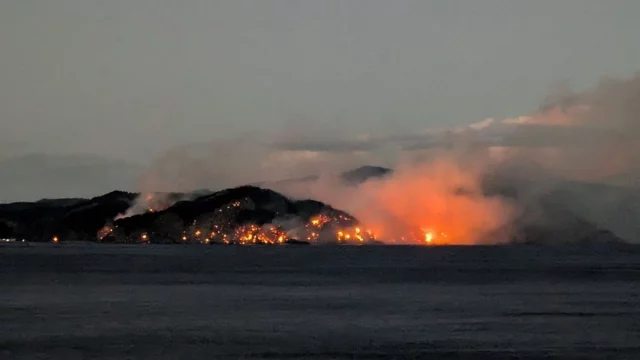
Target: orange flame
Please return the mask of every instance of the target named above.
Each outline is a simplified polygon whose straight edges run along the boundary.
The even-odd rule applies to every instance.
[[[462,162],[442,159],[431,163],[399,168],[391,177],[366,182],[355,189],[327,190],[326,194],[316,193],[319,199],[351,213],[368,229],[375,229],[376,238],[386,243],[405,244],[450,245],[467,245],[488,242],[502,242],[507,232],[501,230],[509,224],[513,213],[513,207],[502,198],[492,198],[484,195],[481,188],[482,164],[477,164],[478,168],[467,166]],[[347,231],[340,229],[336,236],[338,240],[354,240],[359,241],[364,231]],[[492,237],[498,233],[501,237]]]

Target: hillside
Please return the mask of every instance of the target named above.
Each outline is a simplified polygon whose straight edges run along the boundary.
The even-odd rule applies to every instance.
[[[73,198],[49,199],[0,205],[0,238],[14,238],[37,242],[64,241],[90,241],[128,243],[181,243],[264,244],[294,242],[327,243],[374,243],[380,240],[370,231],[362,224],[352,215],[315,200],[294,200],[276,191],[256,186],[242,186],[215,192],[200,190],[190,194],[172,193],[140,194],[116,191],[88,199]],[[573,242],[588,243],[617,243],[622,241],[620,237],[633,240],[640,231],[629,216],[624,217],[624,212],[637,213],[634,206],[639,195],[627,188],[578,183],[562,184],[547,187],[537,183],[508,181],[504,182],[495,181],[485,184],[487,195],[501,196],[519,206],[519,215],[506,231],[512,234],[511,241],[518,243],[553,244]],[[385,177],[393,172],[389,169],[366,166],[339,175],[346,183],[355,185],[368,179]],[[615,218],[606,214],[619,214]]]

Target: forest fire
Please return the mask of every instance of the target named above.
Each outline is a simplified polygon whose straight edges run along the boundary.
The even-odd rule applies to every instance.
[[[106,225],[98,231],[97,236],[98,240],[101,241],[105,239],[105,238],[113,233],[114,229],[113,227],[109,225]]]
[[[356,228],[342,230],[337,232],[336,237],[338,242],[342,242],[357,241],[361,243],[366,241],[375,240],[375,236],[373,232],[369,230],[362,231],[360,227],[354,227]]]
[[[438,211],[425,212],[420,206],[413,208],[399,202],[405,194],[395,193],[405,187],[376,189],[376,193],[367,199],[377,202],[383,202],[384,210],[392,215],[395,222],[390,222],[388,218],[381,218],[360,212],[357,219],[349,214],[333,208],[325,208],[311,217],[281,214],[273,210],[259,210],[255,201],[248,197],[232,199],[225,203],[218,204],[213,208],[201,207],[189,215],[192,219],[185,221],[170,211],[158,211],[154,221],[149,221],[147,217],[140,223],[135,220],[124,220],[108,223],[97,232],[97,240],[106,242],[226,244],[246,245],[263,244],[275,245],[292,243],[361,245],[376,243],[424,245],[442,245],[449,244],[460,235],[455,231],[462,228],[459,224],[450,220],[465,220],[466,214],[457,212],[443,213],[450,204],[464,210],[467,203],[459,203],[465,199],[453,197],[438,202],[431,199],[430,203],[443,208]],[[416,186],[416,192],[410,199],[420,199],[426,192]],[[372,206],[365,206],[377,214],[384,213],[376,209],[382,206],[374,202]],[[277,216],[263,220],[259,218],[269,213]],[[466,209],[476,210],[468,205]],[[147,195],[146,199],[153,199]]]
[[[218,224],[212,224],[208,227],[197,228],[189,232],[184,232],[181,238],[181,242],[186,242],[210,244],[210,243],[247,245],[252,244],[275,244],[284,243],[287,237],[283,229],[273,225],[260,226],[255,224],[248,224],[236,226],[235,227],[228,223],[224,224],[216,223]],[[193,226],[197,226],[198,222],[194,222]],[[192,236],[187,235],[192,233]]]
[[[500,120],[492,119],[446,131],[429,131],[406,143],[392,168],[364,167],[341,173],[270,182],[264,181],[217,191],[195,191],[187,193],[151,192],[133,193],[116,191],[90,199],[63,199],[16,207],[8,206],[0,222],[1,238],[32,238],[42,242],[67,242],[95,240],[107,243],[141,243],[279,244],[301,242],[319,244],[364,244],[376,242],[412,245],[457,245],[564,242],[636,239],[640,230],[626,219],[628,209],[636,209],[637,186],[640,176],[634,133],[637,129],[637,102],[628,100],[637,98],[640,76],[631,79],[607,81],[584,93],[566,94],[549,100],[532,116]]]
[[[241,207],[241,202],[235,201],[221,209],[225,214],[218,216],[210,221],[194,220],[189,228],[180,229],[174,242],[181,243],[224,244],[250,245],[259,244],[277,245],[286,243],[290,240],[304,241],[313,244],[330,243],[359,245],[380,241],[378,233],[374,228],[384,228],[380,226],[371,228],[357,222],[354,218],[341,214],[334,215],[326,214],[320,214],[310,218],[304,226],[291,228],[282,225],[270,224],[260,225],[252,223],[238,225],[234,225],[227,215],[226,211],[234,211]],[[388,243],[404,244],[442,245],[448,243],[448,235],[443,232],[439,232],[430,227],[423,227],[415,231],[387,234],[383,240]],[[117,225],[107,224],[97,232],[97,241],[102,241],[109,237],[116,236]],[[152,237],[157,240],[172,236],[167,234],[163,235],[153,231],[138,232],[138,241],[142,243],[150,243]],[[135,242],[135,237],[128,240]]]
[[[285,232],[281,228],[274,226],[261,227],[253,224],[242,226],[234,231],[234,236],[235,235],[233,240],[241,244],[280,244],[284,243],[286,236]]]
[[[495,197],[484,195],[482,187],[482,178],[485,165],[479,160],[464,162],[443,157],[429,162],[417,164],[408,164],[395,170],[393,175],[382,179],[365,182],[356,188],[332,189],[320,189],[313,194],[322,201],[350,212],[362,224],[360,233],[348,232],[338,233],[339,238],[350,240],[366,233],[365,229],[374,229],[375,238],[389,244],[424,245],[471,245],[486,242],[497,243],[506,241],[506,225],[510,223],[515,209],[502,197]]]
[[[339,215],[333,218],[322,213],[321,215],[311,218],[309,222],[305,227],[306,233],[306,240],[313,242],[325,241],[349,244],[347,243],[359,244],[377,240],[373,230],[357,225],[355,219],[343,215]]]

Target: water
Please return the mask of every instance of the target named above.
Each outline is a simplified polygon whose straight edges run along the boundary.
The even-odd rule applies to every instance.
[[[129,246],[81,245],[0,246],[0,359],[58,359],[246,359],[261,358],[282,359],[491,358],[617,358],[640,359],[640,247],[615,248],[505,246],[501,247],[319,247]]]

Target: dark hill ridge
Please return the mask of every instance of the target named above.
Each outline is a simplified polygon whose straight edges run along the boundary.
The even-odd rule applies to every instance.
[[[520,212],[515,224],[517,233],[515,237],[518,242],[537,243],[588,242],[619,242],[623,239],[634,240],[640,238],[640,225],[636,220],[634,214],[640,213],[640,193],[637,188],[614,185],[573,181],[531,181],[515,178],[496,178],[486,178],[483,186],[487,195],[503,197],[516,204]]]
[[[348,227],[357,224],[357,220],[350,215],[321,202],[310,200],[294,201],[275,191],[253,186],[243,186],[216,192],[204,190],[189,194],[174,193],[154,194],[168,205],[142,214],[114,221],[117,215],[124,213],[135,204],[139,194],[119,191],[115,191],[90,199],[47,199],[31,203],[27,202],[0,204],[0,238],[16,238],[31,241],[51,241],[54,235],[61,240],[96,240],[99,231],[104,241],[128,241],[139,242],[146,235],[146,240],[153,242],[173,242],[187,240],[210,240],[216,243],[216,237],[223,233],[233,236],[237,230],[249,227],[273,227],[279,231],[285,231],[287,237],[305,240],[310,235],[315,238],[323,236],[316,228],[309,229],[309,220],[313,217],[324,216],[337,226]],[[495,181],[486,185],[487,193],[508,198],[521,205],[522,213],[515,223],[515,233],[513,241],[522,243],[613,242],[621,241],[606,225],[587,220],[592,212],[600,209],[581,206],[577,200],[588,194],[602,194],[604,200],[611,198],[621,199],[638,199],[637,195],[623,188],[577,183],[568,185],[566,189],[551,191],[529,203],[526,195],[534,184],[521,184],[511,181],[501,183]],[[374,166],[365,166],[340,174],[345,183],[353,184],[390,175],[393,170]],[[613,213],[616,208],[624,210],[620,202],[615,202],[615,208],[610,203],[606,211]],[[335,234],[335,229],[329,227],[321,229]],[[203,234],[194,236],[199,231]]]
[[[312,217],[321,216],[337,220],[334,224],[342,226],[353,226],[357,221],[350,215],[320,202],[311,200],[293,201],[274,191],[253,186],[244,186],[225,190],[191,200],[179,202],[164,210],[130,217],[118,220],[112,225],[113,234],[105,241],[136,242],[141,239],[156,242],[181,242],[185,241],[208,242],[226,242],[241,241],[234,237],[242,235],[235,233],[241,228],[250,233],[251,237],[261,235],[261,229],[267,226],[290,240],[296,230],[305,232],[304,236],[298,234],[297,238],[304,240],[308,235],[305,227]]]
[[[15,203],[0,205],[0,222],[6,226],[0,228],[0,230],[4,229],[4,233],[0,233],[0,237],[29,239],[29,241],[50,241],[55,234],[62,233],[67,234],[69,238],[76,240],[89,239],[94,236],[96,231],[109,219],[113,219],[117,214],[126,211],[138,194],[115,191],[104,195],[90,199],[75,199],[71,201],[67,199],[50,199],[33,203]]]
[[[336,175],[345,185],[357,185],[372,179],[383,178],[392,174],[393,170],[388,168],[376,166],[371,166],[367,165],[352,170],[346,171]],[[271,186],[277,187],[299,183],[308,183],[318,181],[321,177],[318,175],[311,175],[309,176],[290,179],[286,179],[269,182],[263,182],[255,183],[254,185],[267,188]]]
[[[342,173],[341,176],[342,180],[348,184],[359,184],[371,179],[383,178],[392,174],[393,170],[392,169],[376,166],[363,166],[353,170]]]
[[[114,220],[118,215],[126,212],[134,203],[139,194],[116,191],[90,199],[72,199],[49,200],[30,203],[16,203],[0,205],[0,238],[14,238],[45,242],[51,241],[54,236],[61,240],[97,240],[99,232],[103,241],[140,242],[142,234],[146,234],[151,242],[181,242],[185,234],[189,234],[189,240],[205,240],[204,236],[198,239],[193,239],[193,234],[200,228],[210,230],[215,225],[229,233],[244,226],[262,226],[275,223],[282,229],[294,230],[305,226],[312,217],[321,215],[336,220],[334,224],[342,226],[352,226],[357,222],[351,215],[320,202],[312,200],[293,201],[277,192],[252,186],[242,186],[211,193],[197,192],[202,195],[190,200],[182,200],[165,209]],[[171,200],[190,199],[193,195],[171,193],[153,195]],[[104,232],[105,227],[110,230]]]

